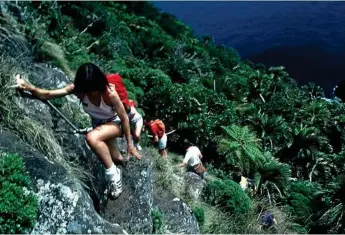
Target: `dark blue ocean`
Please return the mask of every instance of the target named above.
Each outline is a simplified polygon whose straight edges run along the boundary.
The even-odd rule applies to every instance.
[[[322,2],[318,1],[312,2],[297,1],[281,2],[197,2],[153,2],[158,8],[174,15],[192,28],[197,35],[209,35],[213,37],[215,44],[222,44],[236,49],[241,56],[254,62],[269,65],[284,65],[291,76],[301,84],[312,81],[323,87],[326,93],[330,94],[331,90],[338,81],[345,79],[345,2]]]

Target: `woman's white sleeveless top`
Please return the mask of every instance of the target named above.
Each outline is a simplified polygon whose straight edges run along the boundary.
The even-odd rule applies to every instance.
[[[105,103],[102,96],[101,95],[101,99],[100,106],[99,107],[93,104],[92,104],[87,95],[85,95],[82,102],[83,107],[84,111],[90,115],[93,119],[98,119],[100,120],[105,119],[109,119],[117,116],[117,114],[114,109],[113,107],[109,106],[106,104]]]

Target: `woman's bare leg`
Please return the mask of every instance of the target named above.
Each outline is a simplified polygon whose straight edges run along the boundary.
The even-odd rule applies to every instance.
[[[107,146],[108,146],[111,157],[113,162],[116,163],[123,161],[123,157],[120,151],[118,145],[117,140],[115,137],[114,139],[106,141]]]
[[[138,120],[135,125],[135,128],[133,134],[133,139],[134,143],[139,143],[140,139],[140,135],[142,130],[143,124],[142,118],[141,120]]]
[[[116,136],[117,137],[121,135],[121,130],[119,126],[118,126],[114,123],[107,123],[102,125],[95,128],[86,135],[86,140],[91,149],[98,157],[103,164],[107,169],[113,166],[113,162],[111,154],[109,147],[106,143],[108,141],[114,139],[116,140]]]

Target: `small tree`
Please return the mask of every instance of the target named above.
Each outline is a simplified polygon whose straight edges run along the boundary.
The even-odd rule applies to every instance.
[[[260,140],[251,132],[247,126],[241,127],[236,125],[232,125],[229,127],[222,127],[225,132],[224,138],[220,140],[218,151],[226,154],[226,159],[227,163],[232,164],[234,163],[234,158],[237,158],[239,166],[243,174],[249,174],[250,170],[256,169],[264,160],[264,156],[261,150],[260,145]]]

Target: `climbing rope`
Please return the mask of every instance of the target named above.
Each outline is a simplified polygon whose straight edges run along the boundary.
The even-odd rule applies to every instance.
[[[40,100],[45,103],[49,106],[65,120],[73,129],[73,131],[69,133],[78,134],[87,134],[90,130],[91,132],[92,128],[87,128],[79,129],[59,110],[48,100]],[[19,85],[15,84],[17,85],[13,85],[9,86],[9,88],[13,88],[15,89],[19,87]],[[24,90],[26,91],[22,91],[22,92],[27,94],[31,96],[33,96],[31,92]],[[31,85],[32,85],[31,83],[25,80],[25,81]],[[63,131],[59,131],[57,132],[61,132]]]

